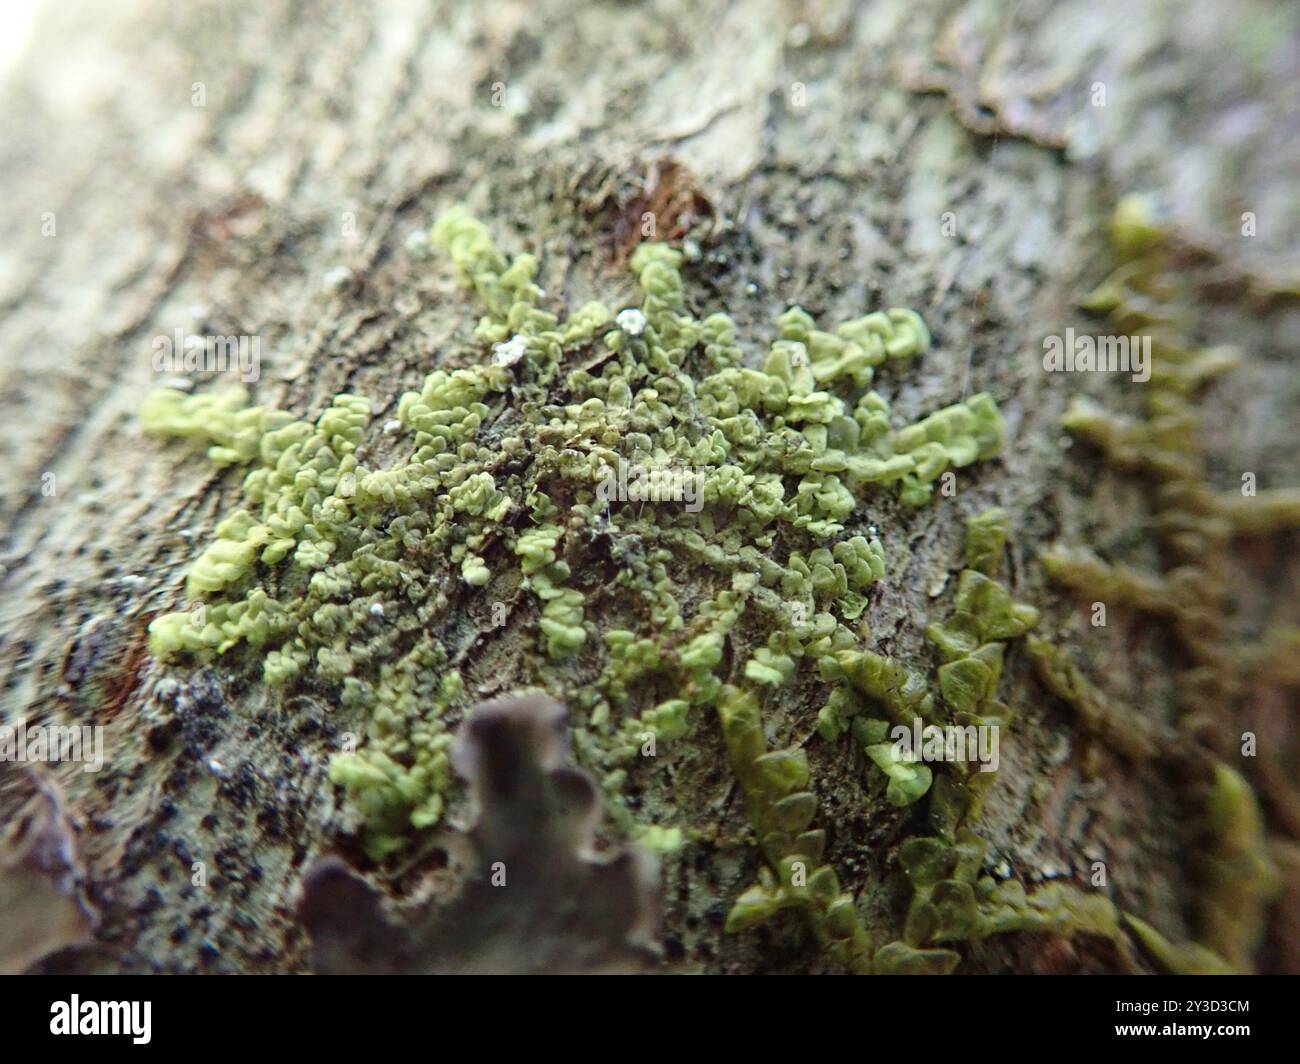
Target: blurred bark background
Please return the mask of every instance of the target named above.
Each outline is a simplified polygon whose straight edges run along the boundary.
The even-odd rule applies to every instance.
[[[1009,423],[1005,455],[963,476],[960,495],[911,512],[886,502],[872,512],[890,556],[890,579],[872,591],[869,624],[888,651],[929,672],[921,634],[946,574],[956,575],[963,518],[994,502],[1012,514],[1015,594],[1045,609],[1044,632],[1065,632],[1088,673],[1132,712],[1168,716],[1175,663],[1166,633],[1131,616],[1092,630],[1081,607],[1047,586],[1033,555],[1057,540],[1127,549],[1135,564],[1156,564],[1144,542],[1142,486],[1104,470],[1096,454],[1063,442],[1059,418],[1070,395],[1084,389],[1123,407],[1115,382],[1041,372],[1044,335],[1092,328],[1074,305],[1108,270],[1103,225],[1118,193],[1154,192],[1173,227],[1221,253],[1231,272],[1294,277],[1300,224],[1300,9],[1280,1],[960,0],[658,2],[114,3],[77,0],[43,7],[30,48],[0,89],[0,698],[6,718],[104,725],[108,762],[99,774],[54,765],[98,927],[91,942],[45,961],[59,971],[303,971],[307,945],[292,913],[305,865],[339,844],[340,798],[325,776],[334,732],[325,698],[271,695],[244,672],[159,667],[145,650],[148,620],[178,605],[187,567],[239,494],[239,478],[141,435],[134,413],[152,385],[152,338],[176,331],[262,336],[257,400],[312,417],[341,389],[377,398],[375,429],[448,351],[469,351],[476,310],[445,264],[407,254],[403,242],[453,201],[467,201],[508,252],[538,251],[552,306],[629,295],[632,279],[614,266],[644,208],[689,231],[704,252],[687,270],[693,310],[727,309],[754,353],[772,338],[776,314],[798,302],[824,325],[891,304],[919,309],[936,344],[899,382],[894,412],[908,421],[977,391],[993,391]],[[1134,773],[1119,756],[1086,748],[1067,711],[1043,692],[1014,653],[1001,692],[1019,713],[980,832],[1026,883],[1068,875],[1084,886],[1094,852],[1108,861],[1114,899],[1176,938],[1188,935],[1187,810],[1176,780]],[[665,963],[676,970],[817,971],[819,956],[794,919],[736,937],[722,934],[722,916],[758,866],[739,797],[727,801],[721,740],[690,756],[715,767],[708,790],[676,797],[717,813],[718,842],[692,845],[665,862]],[[1205,308],[1203,341],[1239,343],[1247,358],[1213,389],[1213,480],[1226,489],[1252,470],[1263,487],[1295,482],[1300,316],[1294,305],[1251,310],[1230,301]],[[893,868],[898,820],[864,815],[861,761],[847,747],[814,755],[814,778],[840,879],[869,895]],[[1243,551],[1239,593],[1246,624],[1295,623],[1299,540],[1292,534]],[[1016,934],[965,949],[964,971],[1113,970],[1111,952]],[[1300,971],[1300,907],[1292,877],[1261,966]],[[1254,711],[1273,752],[1290,745],[1295,709],[1279,691],[1260,691]],[[421,881],[419,859],[381,874],[399,894]],[[1284,797],[1264,795],[1275,832],[1285,834]]]

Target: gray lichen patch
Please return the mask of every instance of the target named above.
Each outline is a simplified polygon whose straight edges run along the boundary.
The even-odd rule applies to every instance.
[[[453,757],[459,774],[467,779],[476,820],[464,838],[468,856],[459,893],[445,905],[392,920],[384,913],[379,893],[337,859],[319,861],[307,874],[299,915],[312,935],[316,969],[323,973],[535,973],[622,972],[644,969],[655,962],[660,889],[657,861],[652,853],[634,844],[614,853],[596,855],[594,833],[603,805],[594,777],[568,763],[564,709],[550,697],[534,694],[477,704],[456,741]]]

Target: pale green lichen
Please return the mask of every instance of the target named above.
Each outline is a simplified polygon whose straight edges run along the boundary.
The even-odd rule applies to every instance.
[[[441,721],[447,706],[464,692],[459,673],[447,671],[444,657],[433,643],[422,643],[396,663],[383,665],[372,695],[361,690],[362,682],[347,676],[345,695],[361,696],[372,706],[367,746],[358,752],[340,754],[330,764],[330,780],[343,787],[362,812],[370,829],[366,850],[377,860],[405,845],[410,827],[427,827],[439,822],[443,809],[443,794],[451,778],[449,755],[451,739]]]
[[[870,970],[875,946],[822,854],[822,835],[811,824],[817,805],[800,751],[767,751],[758,693],[783,688],[802,674],[862,673],[861,633],[851,628],[887,569],[885,546],[860,515],[865,495],[894,485],[906,504],[923,504],[940,476],[997,453],[1005,430],[992,398],[980,394],[905,427],[893,426],[888,402],[869,387],[882,366],[903,367],[931,343],[923,321],[910,309],[881,310],[824,332],[798,307],[785,312],[761,369],[748,367],[730,318],[717,312],[698,321],[688,313],[678,250],[643,244],[630,261],[642,289],[641,319],[618,318],[599,302],[580,307],[564,320],[542,308],[534,257],[505,259],[481,224],[457,209],[438,221],[432,233],[487,309],[474,334],[495,349],[481,364],[437,369],[397,403],[397,421],[410,438],[410,454],[382,467],[358,457],[371,410],[365,399],[342,395],[312,423],[224,397],[163,392],[145,404],[147,430],[205,441],[217,462],[250,464],[244,485],[248,506],[223,522],[187,580],[186,597],[203,608],[157,617],[150,629],[155,654],[204,660],[245,645],[257,651],[269,684],[324,683],[364,725],[364,742],[334,759],[330,773],[365,818],[369,853],[380,859],[441,816],[450,784],[447,720],[463,703],[459,674],[437,634],[460,602],[521,586],[534,605],[540,655],[525,659],[533,682],[565,697],[575,711],[574,746],[581,761],[598,772],[616,824],[667,851],[684,843],[679,825],[640,823],[623,796],[628,776],[652,743],[673,744],[717,715],[771,871],[738,905],[733,927],[788,906],[801,910],[831,954],[855,970]],[[643,612],[635,627],[598,630],[592,620],[592,597],[621,595]],[[588,561],[593,542],[612,543],[616,565],[610,585]],[[745,620],[736,673],[751,689],[726,684],[725,650]],[[919,769],[892,766],[894,794],[918,797]],[[698,501],[675,496],[665,470],[698,476]],[[930,954],[895,947],[884,958],[905,968],[934,964]],[[682,598],[682,566],[703,575],[697,592]]]
[[[190,439],[209,445],[206,456],[217,465],[249,462],[262,455],[267,434],[292,422],[292,416],[286,413],[248,405],[246,393],[240,388],[229,388],[208,394],[190,395],[177,389],[159,388],[149,394],[142,405],[139,416],[143,428],[152,433]]]
[[[446,718],[463,702],[462,680],[436,633],[459,596],[488,596],[505,579],[534,598],[541,656],[530,663],[536,678],[576,706],[575,749],[598,772],[617,824],[657,850],[673,853],[688,841],[679,825],[638,823],[622,792],[648,742],[677,743],[716,714],[768,868],[736,902],[727,925],[738,931],[787,908],[802,913],[830,959],[858,972],[948,972],[958,963],[952,943],[1015,929],[1119,936],[1120,914],[1106,898],[1057,883],[1033,891],[979,874],[985,846],[972,829],[994,775],[957,764],[933,770],[886,741],[891,723],[1005,726],[1012,712],[996,698],[1006,642],[1026,634],[1038,617],[995,580],[1010,525],[996,509],[971,520],[952,614],[926,631],[940,658],[934,684],[870,649],[849,625],[864,612],[868,588],[886,577],[886,549],[874,532],[857,533],[862,497],[876,486],[896,485],[904,504],[923,504],[942,475],[998,453],[1005,429],[992,398],[982,394],[897,429],[885,398],[869,389],[880,366],[905,363],[929,347],[929,333],[914,311],[889,309],[822,332],[800,307],[786,311],[761,369],[749,367],[726,314],[695,320],[687,311],[678,250],[643,244],[630,263],[641,285],[644,327],[619,327],[601,302],[560,317],[542,309],[534,257],[504,258],[481,223],[455,209],[432,232],[487,309],[474,334],[497,351],[481,365],[436,370],[397,403],[398,424],[413,436],[410,456],[384,468],[368,468],[356,456],[369,424],[369,403],[343,395],[312,423],[247,403],[242,393],[155,392],[141,413],[148,431],[200,441],[217,464],[249,464],[243,508],[224,520],[187,579],[186,597],[201,608],[156,618],[150,636],[157,655],[211,658],[245,644],[259,652],[268,683],[325,682],[366,724],[362,746],[336,756],[329,771],[367,821],[367,849],[381,859],[441,817],[450,780]],[[902,939],[879,945],[824,858],[825,834],[814,825],[818,804],[802,749],[768,749],[759,694],[790,686],[810,664],[832,688],[817,725],[825,741],[850,731],[896,806],[927,799],[931,834],[906,841],[899,857],[914,890]],[[1125,915],[1128,930],[1168,966],[1197,971],[1247,964],[1274,881],[1253,796],[1222,768],[1211,800],[1200,945],[1171,946],[1138,918]],[[1199,455],[1178,419],[1144,427],[1078,403],[1066,424],[1128,467],[1162,478],[1175,504],[1209,522],[1209,531],[1169,522],[1169,543],[1185,553],[1226,529],[1267,530],[1296,520],[1294,493],[1269,493],[1253,508],[1199,487]],[[1060,551],[1045,560],[1054,577],[1172,617],[1191,617],[1204,583],[1158,578]],[[1050,690],[1077,705],[1084,724],[1135,757],[1153,755],[1154,738],[1114,715],[1060,649],[1034,639],[1029,650]],[[592,538],[632,535],[646,548],[618,553],[613,593],[632,596],[644,613],[637,627],[596,631],[588,601],[606,590],[574,564]],[[1172,403],[1232,364],[1228,354],[1163,348],[1152,379]],[[598,490],[618,466],[699,473],[699,507],[674,506],[659,482],[613,501]],[[1127,286],[1147,268],[1132,262],[1089,301],[1097,308],[1134,317]],[[1160,237],[1139,218],[1119,219],[1115,236],[1125,254],[1151,255]],[[672,571],[685,563],[714,580],[688,614]],[[748,648],[736,666],[749,691],[721,675],[727,643]],[[595,653],[598,678],[581,684],[571,670]]]
[[[1101,896],[1056,883],[1032,891],[979,874],[986,848],[973,829],[994,776],[963,764],[925,765],[887,741],[891,725],[1007,726],[1013,713],[996,698],[1007,641],[1026,635],[1038,618],[996,579],[1009,534],[1008,516],[995,508],[971,520],[951,615],[925,630],[939,657],[933,683],[862,644],[867,591],[887,575],[885,543],[861,517],[870,492],[895,487],[905,505],[924,504],[942,475],[998,453],[1005,428],[991,396],[979,394],[900,429],[873,383],[887,363],[901,368],[930,345],[927,327],[910,309],[879,311],[823,332],[802,308],[786,310],[760,369],[750,366],[727,315],[689,315],[678,250],[643,244],[630,260],[642,291],[639,319],[591,302],[561,319],[542,308],[534,256],[502,256],[483,224],[456,208],[432,232],[487,309],[474,334],[493,349],[480,364],[435,370],[396,407],[411,453],[382,469],[358,458],[371,412],[365,399],[341,395],[312,423],[247,403],[242,393],[155,392],[141,413],[148,431],[200,441],[217,464],[248,464],[246,506],[223,521],[185,584],[193,609],[156,618],[150,640],[157,655],[207,660],[245,645],[256,650],[269,684],[324,683],[365,726],[363,744],[334,758],[329,773],[366,820],[368,852],[380,860],[442,816],[450,783],[448,723],[465,701],[460,673],[440,638],[459,604],[526,590],[541,653],[524,658],[530,680],[570,702],[577,759],[597,772],[616,825],[654,849],[671,854],[691,839],[677,823],[643,823],[624,793],[648,748],[684,741],[695,727],[720,727],[767,867],[735,903],[726,925],[735,932],[787,910],[801,913],[830,960],[854,971],[928,973],[953,971],[958,942],[1016,929],[1119,938],[1123,926],[1169,967],[1245,966],[1274,886],[1254,798],[1221,774],[1212,799],[1200,944],[1174,946]],[[830,686],[816,729],[824,742],[850,733],[892,805],[924,804],[930,833],[904,842],[899,859],[913,890],[901,941],[879,941],[828,863],[805,751],[768,747],[762,700],[814,675]],[[1180,520],[1165,525],[1170,544],[1185,552],[1230,529],[1279,528],[1296,517],[1294,495],[1274,492],[1252,509],[1199,487],[1199,456],[1178,419],[1159,427],[1119,422],[1095,408],[1076,404],[1066,424],[1130,467],[1162,478],[1175,515],[1192,512],[1212,522],[1210,536]],[[1201,583],[1147,575],[1064,550],[1045,559],[1052,576],[1161,614],[1190,617]],[[1115,744],[1135,757],[1151,752],[1141,729],[1110,711],[1060,648],[1031,637],[1030,652],[1050,690],[1076,705],[1086,729],[1125,738]],[[1151,377],[1168,396],[1185,397],[1233,361],[1218,351],[1165,355]],[[699,474],[699,506],[685,506],[663,478],[627,476],[616,499],[606,489],[618,469]],[[1130,264],[1090,300],[1097,308],[1134,318],[1128,287],[1147,267]],[[1148,256],[1160,243],[1152,228],[1135,217],[1116,224],[1121,247]],[[618,602],[627,627],[599,629],[593,620]]]

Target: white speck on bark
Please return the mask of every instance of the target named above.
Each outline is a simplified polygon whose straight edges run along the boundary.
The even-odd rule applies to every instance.
[[[644,331],[646,324],[645,314],[641,310],[634,308],[627,308],[620,312],[615,319],[617,327],[627,335],[638,338]]]
[[[338,291],[345,287],[353,278],[352,270],[345,266],[340,265],[332,268],[325,273],[322,282],[324,288],[328,291]]]
[[[405,239],[404,246],[408,252],[418,257],[427,257],[432,251],[427,231],[421,227],[411,231]]]
[[[507,367],[512,366],[521,360],[527,352],[527,341],[523,336],[517,334],[507,341],[493,345],[494,352],[492,360],[495,365]]]

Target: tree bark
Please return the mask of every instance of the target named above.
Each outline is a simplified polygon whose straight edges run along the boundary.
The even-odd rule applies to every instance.
[[[181,605],[184,574],[221,517],[239,504],[239,478],[141,434],[135,415],[154,374],[151,342],[176,330],[263,338],[256,401],[312,418],[341,390],[378,399],[370,436],[432,368],[480,350],[470,335],[478,311],[446,265],[407,254],[404,241],[453,202],[465,201],[509,252],[538,252],[550,306],[630,296],[631,275],[616,267],[644,209],[703,251],[687,268],[687,299],[699,315],[725,308],[755,358],[785,307],[801,304],[824,326],[885,306],[917,307],[934,333],[934,347],[895,383],[894,413],[906,423],[982,390],[995,394],[1009,427],[1003,456],[962,476],[958,495],[910,512],[883,498],[866,504],[890,552],[890,578],[874,589],[866,620],[882,649],[929,675],[923,631],[957,577],[963,519],[996,502],[1012,516],[1014,593],[1044,609],[1043,631],[1071,633],[1082,668],[1120,705],[1165,720],[1179,663],[1166,631],[1132,616],[1089,630],[1072,598],[1048,585],[1035,556],[1053,542],[1128,544],[1134,564],[1159,568],[1144,528],[1144,489],[1061,437],[1065,403],[1081,388],[1113,401],[1110,385],[1039,372],[1043,336],[1090,326],[1074,307],[1108,269],[1104,224],[1118,193],[1149,190],[1165,205],[1167,225],[1217,252],[1229,277],[1294,275],[1300,131],[1296,12],[1283,3],[899,2],[422,3],[317,5],[274,0],[257,4],[48,4],[0,102],[6,199],[0,262],[0,694],[7,718],[103,725],[107,764],[98,774],[55,765],[97,930],[42,963],[59,971],[305,971],[308,944],[294,914],[305,868],[346,839],[350,821],[326,768],[340,729],[336,707],[308,688],[282,698],[242,670],[161,666],[147,652],[148,621]],[[1188,821],[1180,783],[1092,745],[1014,652],[999,695],[1020,713],[979,831],[1026,883],[1064,876],[1085,885],[1095,853],[1110,866],[1115,900],[1174,938],[1189,938]],[[695,810],[716,832],[664,862],[664,965],[680,971],[818,971],[820,956],[796,920],[726,935],[721,921],[760,864],[716,727],[678,757],[673,784],[646,794],[649,813]],[[1250,307],[1239,299],[1207,302],[1198,340],[1237,343],[1246,357],[1210,394],[1212,479],[1228,490],[1249,470],[1265,485],[1293,481],[1298,382],[1289,363],[1300,329],[1295,303]],[[897,852],[905,815],[866,804],[860,755],[808,741],[831,861],[867,919],[898,923]],[[1293,532],[1255,543],[1237,559],[1240,624],[1253,631],[1296,621],[1297,539]],[[966,949],[964,970],[1112,970],[1122,962],[1105,949],[1009,934]],[[1263,966],[1300,970],[1296,887],[1277,907]],[[1260,688],[1246,713],[1277,751],[1294,750],[1286,693]],[[466,668],[466,690],[498,690],[521,678],[509,639]],[[807,743],[817,706],[795,691],[767,724],[769,736]],[[1296,838],[1285,780],[1264,801],[1275,836]],[[373,872],[399,898],[421,879],[419,857]]]

